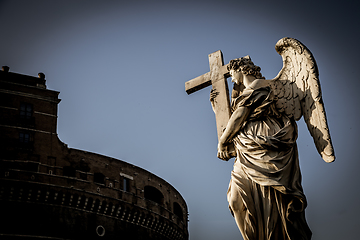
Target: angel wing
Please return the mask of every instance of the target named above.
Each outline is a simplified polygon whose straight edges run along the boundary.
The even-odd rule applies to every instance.
[[[277,111],[285,113],[289,118],[293,117],[297,122],[303,116],[318,151],[322,157],[326,162],[331,162],[335,160],[335,157],[327,122],[324,106],[321,93],[318,70],[315,60],[311,52],[298,40],[290,38],[282,38],[277,43],[275,47],[276,51],[282,56],[283,62],[283,67],[275,78],[271,80],[271,84],[275,97]]]

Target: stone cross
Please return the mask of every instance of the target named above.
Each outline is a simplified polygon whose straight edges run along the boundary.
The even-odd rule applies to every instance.
[[[227,65],[224,65],[222,54],[220,50],[216,51],[216,52],[209,54],[209,59],[210,71],[185,83],[185,89],[188,95],[211,85],[218,93],[214,101],[214,108],[216,117],[216,121],[218,138],[219,140],[228,122],[231,115],[228,84],[227,83],[227,77],[230,77],[229,72],[227,69]],[[232,157],[236,155],[232,144],[228,149]]]

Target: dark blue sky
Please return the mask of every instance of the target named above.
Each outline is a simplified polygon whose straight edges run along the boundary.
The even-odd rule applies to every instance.
[[[189,208],[189,228],[191,240],[242,239],[228,208],[226,194],[233,162],[223,162],[216,158],[217,139],[214,115],[209,102],[209,88],[188,96],[185,92],[183,83],[208,71],[208,54],[221,49],[226,63],[235,58],[249,54],[256,65],[261,66],[263,75],[267,78],[274,78],[282,66],[281,58],[274,49],[276,42],[286,36],[298,39],[310,49],[318,64],[326,112],[337,159],[333,164],[326,164],[319,156],[303,121],[299,120],[299,136],[298,143],[304,190],[308,200],[306,215],[315,240],[357,239],[360,226],[359,159],[357,152],[360,133],[359,121],[360,85],[358,75],[360,8],[355,1],[147,1],[66,1],[14,0],[0,2],[1,37],[0,42],[0,65],[9,65],[10,71],[36,76],[38,72],[45,72],[48,88],[60,92],[58,127],[59,138],[70,147],[98,153],[124,160],[146,169],[163,178],[177,188],[186,200]]]

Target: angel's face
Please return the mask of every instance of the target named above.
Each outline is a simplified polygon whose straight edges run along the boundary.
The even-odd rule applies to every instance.
[[[243,75],[241,71],[239,71],[231,69],[230,72],[231,77],[232,79],[231,81],[239,85],[242,84],[243,80]]]

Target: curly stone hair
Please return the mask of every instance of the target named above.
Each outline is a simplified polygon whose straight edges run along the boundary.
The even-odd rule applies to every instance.
[[[244,57],[231,60],[227,68],[228,68],[229,72],[231,69],[239,71],[246,75],[251,75],[258,79],[264,79],[264,78],[261,73],[260,74],[261,68],[258,66],[254,65],[249,55]]]

